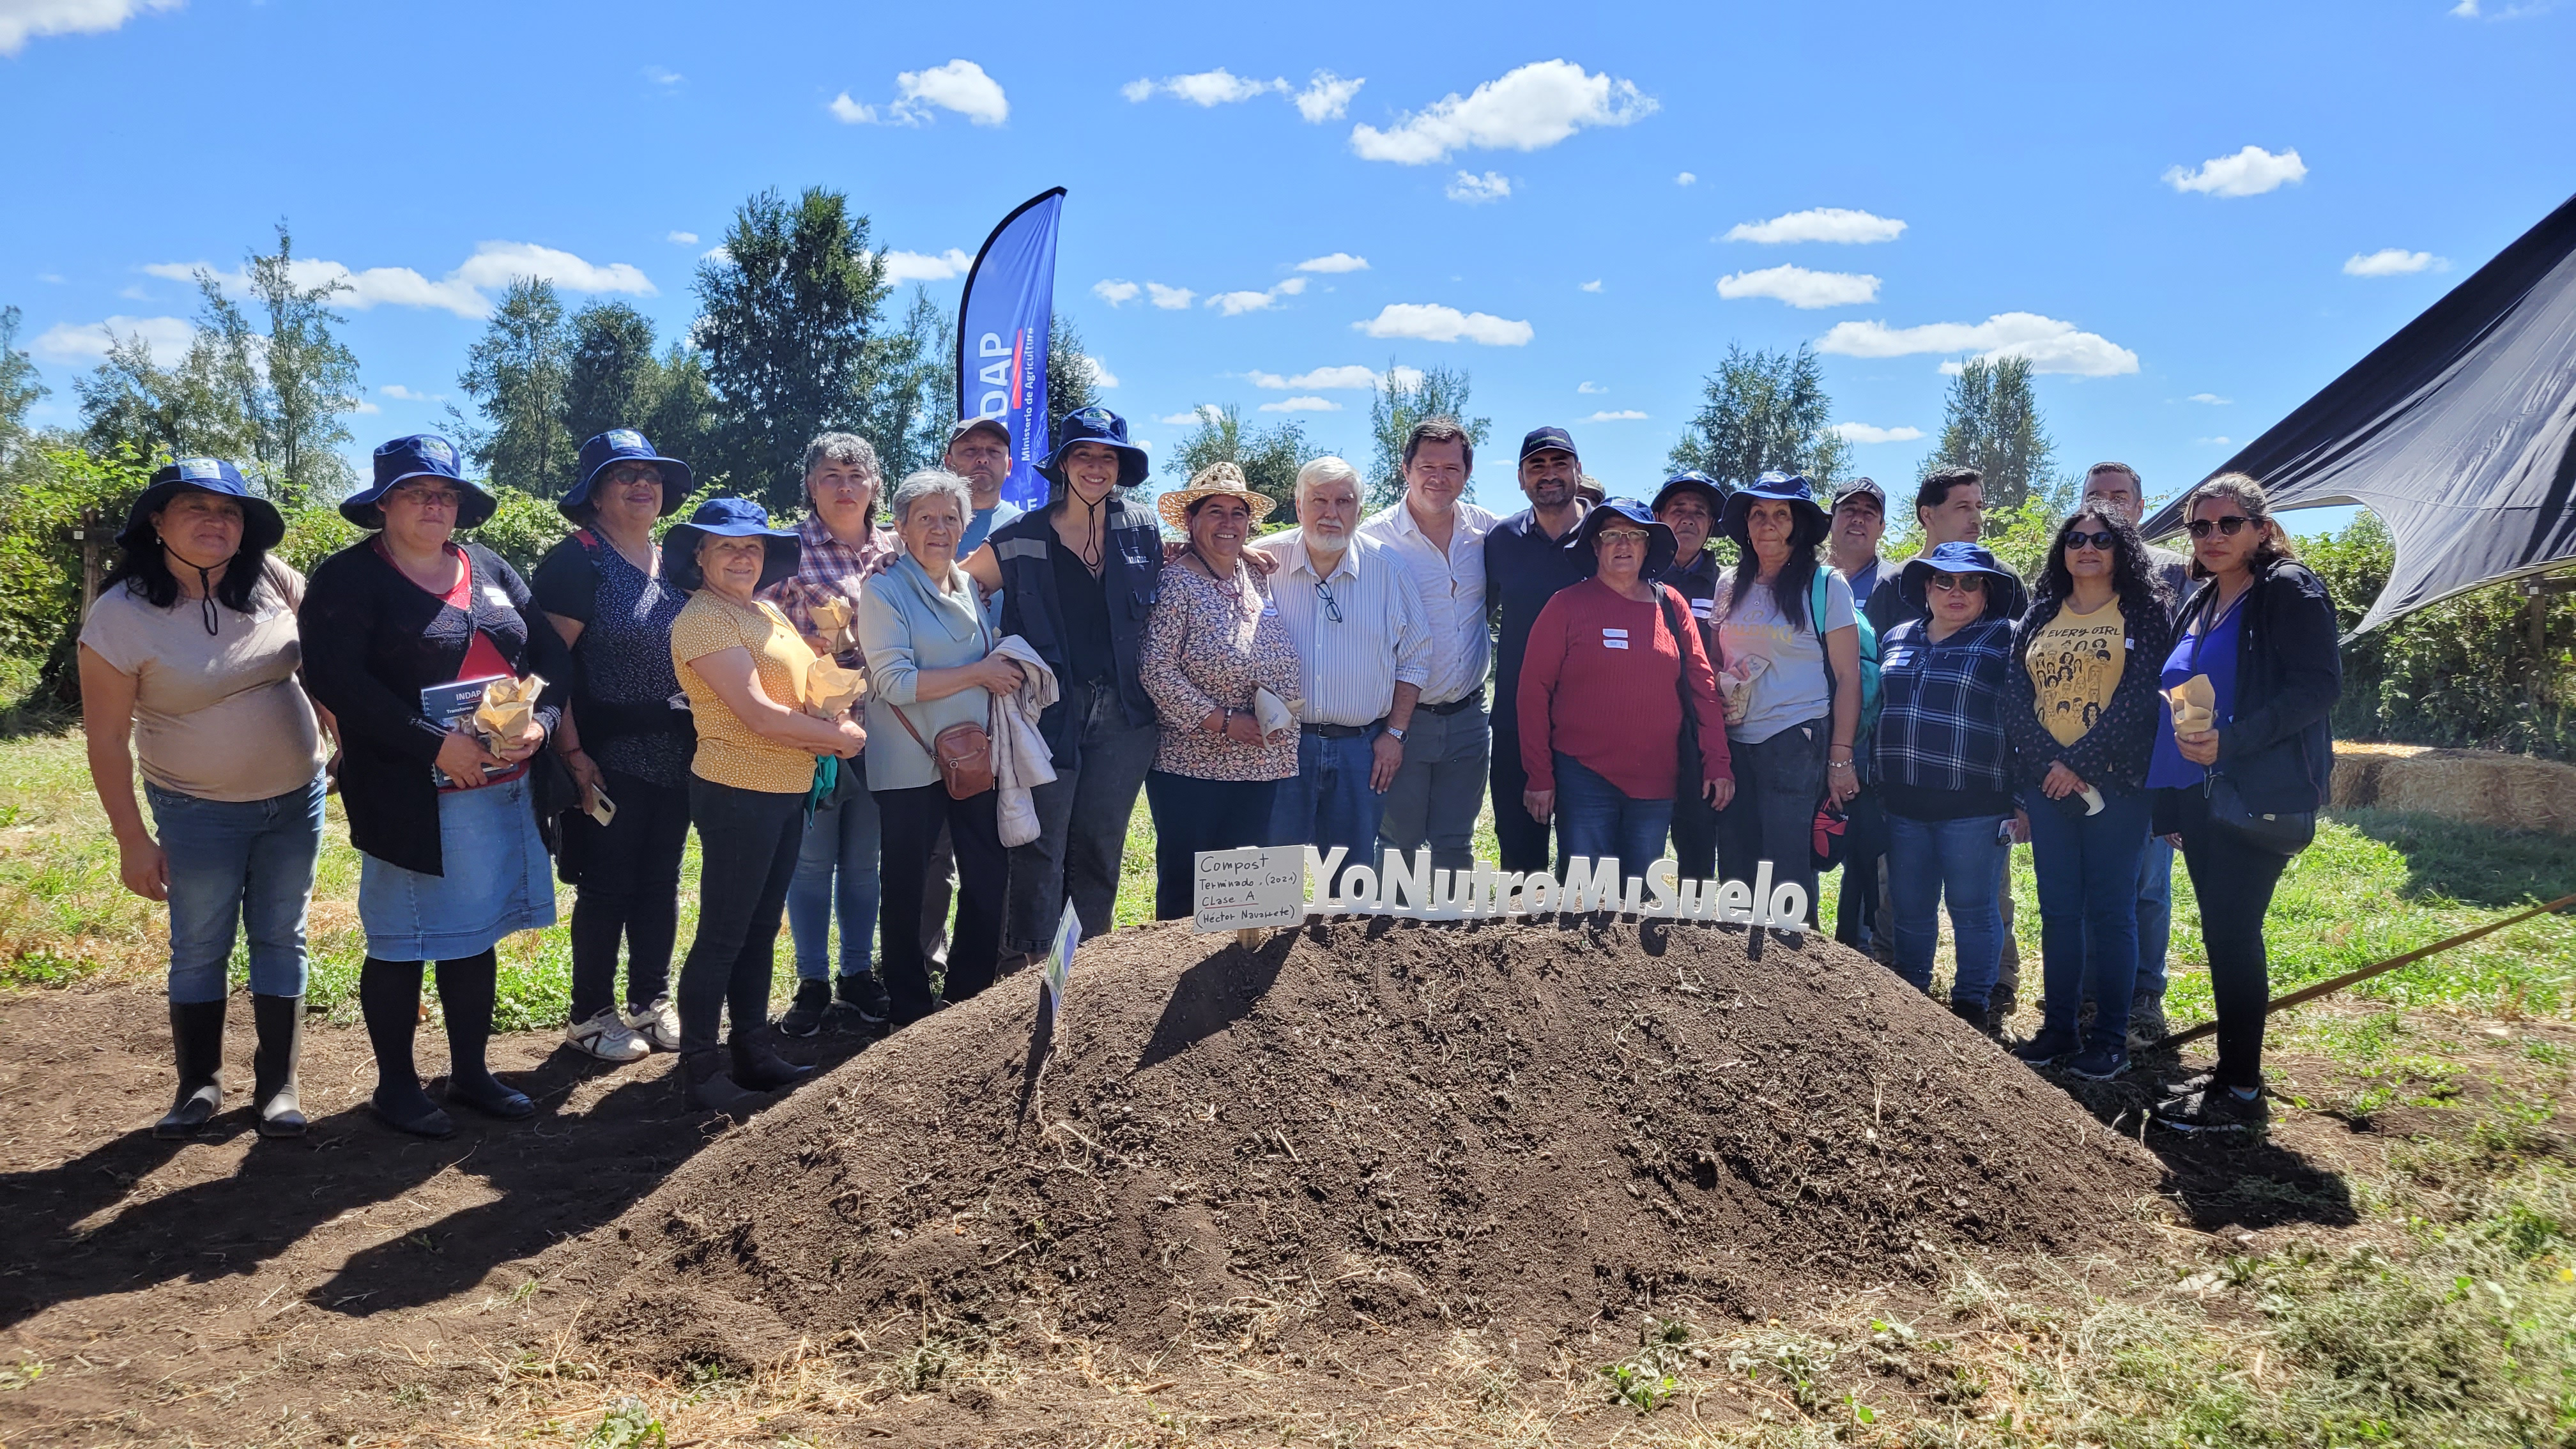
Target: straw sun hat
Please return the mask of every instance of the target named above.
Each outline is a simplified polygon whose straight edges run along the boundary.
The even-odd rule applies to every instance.
[[[1269,496],[1252,491],[1244,474],[1237,464],[1229,461],[1212,464],[1192,476],[1185,488],[1163,494],[1158,500],[1159,513],[1165,524],[1178,531],[1187,532],[1187,509],[1200,499],[1220,494],[1243,496],[1256,523],[1265,520],[1276,504]]]

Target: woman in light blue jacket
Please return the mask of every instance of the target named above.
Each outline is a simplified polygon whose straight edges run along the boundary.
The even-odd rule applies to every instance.
[[[956,562],[956,548],[973,510],[968,486],[954,474],[934,469],[913,473],[897,488],[890,509],[905,550],[886,571],[867,582],[854,611],[854,625],[869,671],[867,778],[881,821],[881,974],[891,997],[891,1023],[897,1029],[991,985],[997,965],[1008,868],[998,826],[998,792],[989,788],[965,800],[950,797],[929,748],[941,731],[962,723],[993,729],[996,698],[1020,687],[1020,668],[992,652],[996,639],[980,608],[975,584]],[[934,999],[921,929],[927,862],[944,823],[953,844],[959,880],[958,913],[942,994]]]

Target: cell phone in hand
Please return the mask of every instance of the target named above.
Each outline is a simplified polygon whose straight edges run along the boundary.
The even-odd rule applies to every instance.
[[[618,808],[602,787],[594,786],[590,792],[590,801],[586,811],[602,828],[610,825]]]

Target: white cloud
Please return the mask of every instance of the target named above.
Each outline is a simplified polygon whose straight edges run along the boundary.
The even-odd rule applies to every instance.
[[[700,239],[697,233],[679,230],[674,230],[666,233],[666,240],[676,245],[695,245]]]
[[[482,243],[465,262],[443,279],[434,281],[408,267],[380,267],[354,270],[337,261],[306,258],[291,263],[288,276],[300,288],[340,283],[331,305],[364,311],[380,305],[434,308],[476,320],[492,311],[487,292],[500,290],[519,277],[539,277],[566,291],[652,296],[657,290],[641,270],[627,263],[595,264],[569,252],[530,243],[493,241]],[[223,288],[236,296],[247,294],[248,280],[242,271],[220,271],[204,263],[150,263],[141,268],[147,275],[190,282],[200,270],[212,273]]]
[[[1692,172],[1682,171],[1675,177],[1675,184],[1686,187],[1695,184],[1698,178]]]
[[[1578,290],[1588,293],[1599,294],[1604,290],[1604,283],[1602,279],[1595,279],[1579,285]]]
[[[1343,117],[1351,100],[1365,83],[1364,79],[1342,79],[1331,71],[1314,71],[1307,87],[1292,98],[1303,119],[1309,123],[1318,124]]]
[[[951,248],[943,253],[928,254],[891,250],[879,254],[885,265],[885,280],[890,286],[919,281],[943,281],[964,275],[971,268],[973,259],[960,249]]]
[[[1091,291],[1114,308],[1137,297],[1141,291],[1138,285],[1129,281],[1113,279],[1105,279],[1094,284]]]
[[[1920,429],[1909,426],[1886,428],[1855,422],[1847,422],[1834,425],[1828,430],[1847,442],[1858,444],[1871,444],[1920,440],[1925,435]]]
[[[1287,378],[1282,374],[1262,372],[1256,369],[1246,373],[1244,377],[1256,387],[1271,390],[1287,390],[1290,385]]]
[[[125,299],[140,301],[150,300],[149,295],[145,289],[139,285],[130,285],[119,290],[118,296]]]
[[[1387,304],[1376,318],[1352,324],[1355,329],[1375,338],[1397,337],[1440,342],[1464,340],[1490,346],[1525,346],[1535,334],[1529,321],[1509,320],[1479,312],[1469,314],[1441,304]]]
[[[721,243],[701,253],[700,260],[728,266],[731,262],[730,249]]]
[[[1234,316],[1251,311],[1266,310],[1273,304],[1277,294],[1271,291],[1239,290],[1210,295],[1205,302],[1206,306],[1220,309],[1223,315]]]
[[[1303,276],[1293,276],[1273,285],[1273,293],[1290,296],[1301,295],[1307,288],[1309,279]]]
[[[2511,3],[2491,12],[2485,9],[2480,0],[2460,0],[2447,13],[2455,17],[2472,20],[2511,21],[2547,13],[2554,7],[2554,0],[2532,0],[2528,3]]]
[[[1373,389],[1381,385],[1385,378],[1363,365],[1352,364],[1320,367],[1292,377],[1254,370],[1244,375],[1254,386],[1267,390],[1352,390]]]
[[[1210,71],[1167,77],[1159,83],[1139,80],[1121,87],[1122,94],[1131,101],[1140,101],[1158,92],[1207,108],[1249,100],[1273,91],[1287,94],[1289,87],[1283,79],[1261,80],[1237,76],[1222,67]]]
[[[177,8],[183,0],[0,0],[0,56],[18,55],[29,38],[53,35],[109,32],[117,29],[128,19],[140,14]]]
[[[2409,252],[2401,248],[2386,248],[2366,255],[2355,254],[2343,263],[2341,270],[2347,276],[2376,277],[2420,273],[2427,271],[2439,272],[2448,271],[2449,261],[2424,251]]]
[[[563,289],[588,293],[609,292],[651,296],[657,291],[639,269],[627,263],[594,264],[568,252],[529,243],[484,242],[452,277],[473,287],[498,289],[521,275],[542,278]]]
[[[1365,258],[1339,251],[1331,254],[1308,259],[1297,264],[1295,270],[1302,273],[1314,273],[1335,274],[1370,270]]]
[[[1588,126],[1623,126],[1654,112],[1659,104],[1630,82],[1603,74],[1587,75],[1578,64],[1559,59],[1525,65],[1480,85],[1464,99],[1454,93],[1383,131],[1365,124],[1355,126],[1349,139],[1352,150],[1364,159],[1411,165],[1446,161],[1455,150],[1474,149],[1535,151],[1555,144]]]
[[[2191,402],[2209,405],[2229,405],[2233,400],[2210,393],[2203,392],[2190,395],[2186,400]]]
[[[1876,301],[1880,280],[1876,275],[1815,271],[1786,264],[1766,269],[1722,276],[1715,284],[1718,294],[1724,299],[1773,298],[1797,309],[1815,309]]]
[[[1158,421],[1166,425],[1187,426],[1214,422],[1222,417],[1222,409],[1213,404],[1201,404],[1194,408],[1180,413],[1160,417]]]
[[[139,318],[119,315],[91,324],[58,323],[34,339],[31,345],[34,355],[43,360],[84,366],[105,359],[112,342],[140,336],[157,362],[168,366],[187,354],[195,329],[186,319],[171,317]]]
[[[1816,345],[1819,352],[1867,358],[1884,358],[1927,353],[1973,353],[1980,361],[2016,356],[2030,359],[2034,372],[2083,376],[2111,376],[2137,372],[2137,354],[2093,333],[2078,331],[2072,324],[2023,311],[1995,315],[1982,323],[1939,323],[1907,328],[1891,328],[1882,322],[1845,322],[1836,324]]]
[[[356,414],[361,416],[382,414],[381,406],[364,398],[358,398],[352,411]]]
[[[1340,404],[1319,396],[1299,396],[1277,401],[1259,404],[1256,411],[1270,413],[1321,412],[1341,411]]]
[[[377,390],[381,395],[401,401],[424,403],[433,403],[445,401],[445,395],[424,394],[400,384],[381,385]]]
[[[667,88],[680,84],[685,78],[682,74],[657,66],[645,66],[641,72],[642,76],[653,84]]]
[[[1149,79],[1140,78],[1123,84],[1120,88],[1121,95],[1131,103],[1140,103],[1150,98],[1156,88],[1155,83]]]
[[[1189,308],[1197,294],[1192,289],[1172,287],[1150,281],[1145,284],[1153,306],[1166,310],[1179,310]]]
[[[2227,198],[2265,194],[2284,185],[2302,181],[2308,171],[2295,148],[2276,154],[2249,144],[2236,154],[2208,159],[2194,171],[2174,165],[2161,178],[2178,192],[2196,192]]]
[[[1119,386],[1119,379],[1095,356],[1085,354],[1082,359],[1083,365],[1090,382],[1097,389],[1113,389]]]
[[[1382,385],[1388,385],[1407,390],[1418,388],[1423,383],[1425,376],[1421,370],[1405,365],[1397,365],[1390,368],[1382,381]]]
[[[2226,446],[2231,445],[2232,439],[2223,435],[2218,436],[2204,437],[2195,440],[2198,444],[2208,446]]]
[[[1633,410],[1621,410],[1617,411],[1599,411],[1579,420],[1589,423],[1600,423],[1643,420],[1647,419],[1649,415],[1643,411]]]
[[[975,62],[956,58],[942,65],[896,75],[898,97],[881,114],[872,106],[854,101],[844,90],[826,108],[843,123],[919,126],[932,122],[934,108],[958,113],[976,125],[997,126],[1007,121],[1009,106],[1003,88]]]
[[[1584,381],[1579,383],[1575,391],[1580,395],[1602,395],[1607,393],[1609,389],[1590,381]]]
[[[1741,223],[1731,228],[1721,239],[1766,244],[1806,243],[1867,244],[1896,241],[1909,224],[1901,220],[1883,218],[1863,210],[1840,208],[1812,208],[1763,221]]]
[[[1445,189],[1448,199],[1470,204],[1484,203],[1508,198],[1513,190],[1510,180],[1497,172],[1487,171],[1481,176],[1461,170]]]

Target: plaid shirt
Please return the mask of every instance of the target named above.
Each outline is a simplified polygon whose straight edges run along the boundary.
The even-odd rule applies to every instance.
[[[1890,631],[1882,645],[1882,711],[1873,734],[1873,779],[1923,789],[2009,791],[2014,783],[2003,716],[2014,626],[2009,618],[1990,617],[1968,624],[1937,643],[1928,640],[1925,620],[1907,620]]]
[[[863,545],[855,549],[841,542],[817,515],[809,515],[796,527],[801,549],[795,572],[760,595],[780,608],[800,634],[815,633],[810,614],[812,603],[837,596],[856,604],[863,581],[887,568],[901,552],[900,536],[890,527],[877,527]],[[843,652],[838,661],[846,667],[861,667],[856,650]]]

